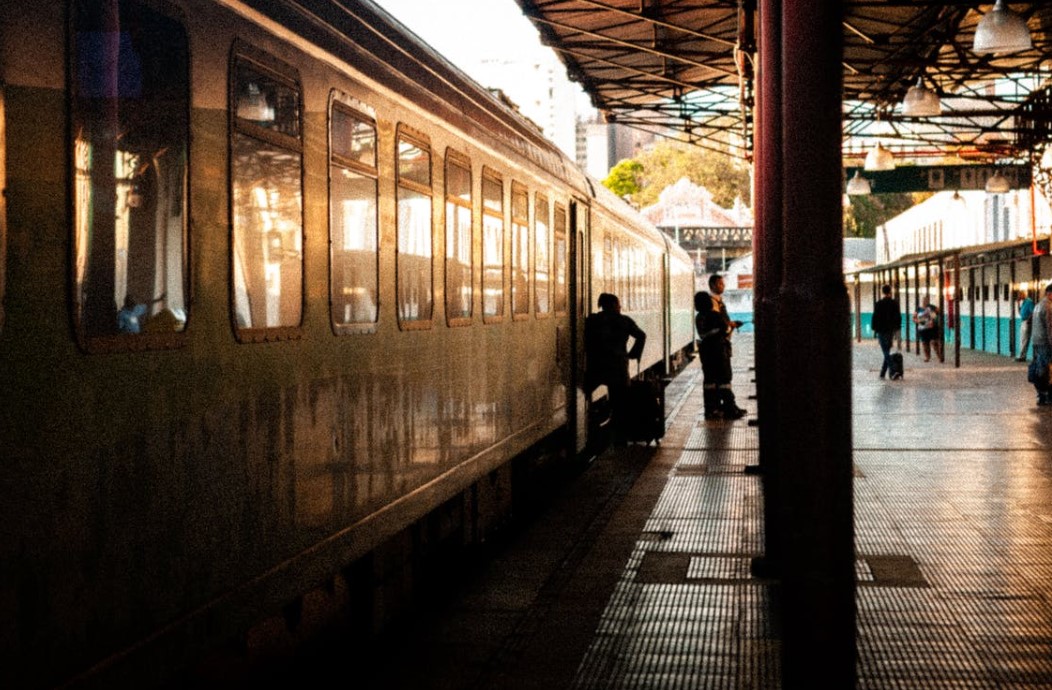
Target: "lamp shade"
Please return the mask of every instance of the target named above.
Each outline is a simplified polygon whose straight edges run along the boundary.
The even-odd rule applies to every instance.
[[[980,54],[1005,54],[1029,50],[1032,46],[1031,36],[1025,21],[1019,16],[1005,7],[1003,0],[996,0],[994,7],[980,21],[976,28],[973,45],[973,52]]]
[[[902,104],[902,115],[918,117],[936,116],[941,114],[941,102],[937,95],[923,85],[922,79],[918,77],[916,85],[909,88]]]
[[[870,150],[865,159],[864,168],[869,171],[890,170],[895,168],[894,158],[892,153],[878,142],[876,146]]]
[[[854,176],[847,182],[846,189],[848,195],[853,196],[868,195],[872,193],[870,182],[865,178],[861,176],[860,172],[856,169]]]
[[[1047,170],[1052,170],[1052,145],[1048,145],[1045,149],[1040,160],[1040,168]]]
[[[987,179],[985,186],[985,192],[993,194],[1002,194],[1011,191],[1011,185],[1008,179],[997,170],[992,176]]]

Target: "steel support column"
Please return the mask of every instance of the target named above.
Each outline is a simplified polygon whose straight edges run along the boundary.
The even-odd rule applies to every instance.
[[[765,514],[771,516],[780,512],[777,506],[778,486],[774,479],[779,449],[776,430],[779,424],[777,382],[778,342],[777,321],[779,290],[782,280],[782,199],[781,32],[781,0],[762,0],[759,4],[759,57],[755,153],[754,247],[754,318],[756,323],[755,356],[760,448],[759,461],[764,477]],[[778,520],[767,519],[765,531],[765,553],[754,564],[754,574],[768,577],[777,575],[781,541]]]
[[[842,3],[817,0],[782,2],[782,108],[783,274],[777,314],[778,347],[777,392],[778,493],[784,506],[778,514],[767,519],[781,519],[782,643],[783,688],[853,688],[856,676],[851,364],[848,305],[843,269],[841,124],[842,94]]]

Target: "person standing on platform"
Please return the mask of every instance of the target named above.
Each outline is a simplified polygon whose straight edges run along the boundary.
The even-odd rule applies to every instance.
[[[938,359],[942,362],[942,337],[939,319],[939,311],[930,301],[926,294],[922,299],[922,304],[917,309],[913,318],[918,330],[918,335],[923,347],[924,357],[925,362],[929,362],[933,346]]]
[[[1031,319],[1032,323],[1031,342],[1033,353],[1033,357],[1028,374],[1037,392],[1037,405],[1052,405],[1052,392],[1049,387],[1049,364],[1052,359],[1052,282],[1045,287],[1045,297],[1034,308]]]
[[[1019,292],[1020,303],[1019,310],[1019,318],[1020,322],[1019,329],[1019,346],[1016,359],[1017,362],[1023,362],[1027,361],[1027,356],[1031,338],[1031,319],[1034,309],[1034,302],[1025,289]]]
[[[881,291],[883,296],[875,303],[872,319],[872,327],[884,356],[879,376],[883,380],[891,367],[891,348],[896,334],[901,328],[901,311],[897,300],[891,296],[892,290],[891,285],[882,285]]]
[[[628,411],[626,405],[630,378],[629,369],[629,359],[640,360],[646,341],[646,334],[631,318],[622,314],[619,298],[611,293],[601,293],[598,298],[599,312],[590,315],[585,319],[586,387],[589,394],[600,385],[607,385],[611,413],[614,442],[620,444],[623,440],[620,436],[627,427],[626,422]],[[628,350],[628,338],[635,340]]]
[[[716,327],[718,332],[710,337],[714,343],[719,343],[723,369],[713,382],[713,401],[722,419],[738,419],[744,416],[747,411],[737,406],[735,397],[731,387],[732,373],[731,359],[732,355],[731,337],[734,330],[743,326],[743,321],[731,320],[722,298],[726,282],[721,274],[714,274],[709,277],[708,282],[712,304],[712,311],[715,315],[711,325],[704,324],[706,331]],[[705,386],[709,385],[709,376],[705,377]],[[703,330],[699,329],[699,338]],[[715,349],[715,344],[711,346]]]

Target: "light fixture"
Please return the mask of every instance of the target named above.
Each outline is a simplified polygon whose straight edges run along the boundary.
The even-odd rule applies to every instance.
[[[237,117],[243,119],[261,123],[272,123],[275,118],[274,108],[269,104],[266,97],[261,91],[259,86],[251,81],[247,86],[247,92],[239,96],[237,107]]]
[[[847,182],[846,191],[849,196],[855,196],[870,195],[872,191],[870,183],[867,179],[861,176],[860,171],[856,170],[853,177]]]
[[[891,170],[895,168],[894,155],[879,142],[870,150],[866,157],[864,165],[865,170],[871,171],[886,170]]]
[[[985,192],[992,194],[1001,194],[1008,193],[1011,189],[1011,182],[1000,171],[996,171],[993,175],[988,178],[985,184]]]
[[[996,0],[994,7],[980,21],[977,26],[973,44],[973,52],[980,54],[1006,54],[1029,50],[1032,46],[1031,37],[1025,21],[1018,15],[1006,8],[1003,0]]]
[[[924,86],[922,78],[918,77],[916,85],[909,88],[902,103],[902,112],[904,116],[924,117],[941,115],[941,102],[937,95],[931,90]]]

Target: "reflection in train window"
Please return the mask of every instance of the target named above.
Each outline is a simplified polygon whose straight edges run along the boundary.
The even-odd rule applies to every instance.
[[[472,177],[469,161],[459,158],[453,151],[447,151],[445,172],[446,196],[445,222],[446,228],[446,267],[445,271],[447,320],[451,325],[468,323],[472,316],[472,248],[473,244],[472,229]]]
[[[75,321],[80,342],[89,348],[92,340],[112,335],[127,344],[126,336],[140,334],[149,343],[151,333],[170,335],[185,328],[189,276],[186,265],[187,219],[187,171],[189,106],[188,45],[186,32],[178,22],[138,2],[124,0],[115,3],[75,2],[73,9],[72,148],[74,176],[73,194]]]
[[[378,316],[378,278],[376,128],[370,118],[357,114],[334,100],[331,112],[330,225],[331,267],[331,319],[338,332],[341,326],[375,323]]]
[[[503,185],[501,177],[494,172],[484,169],[482,184],[483,210],[483,316],[485,321],[497,321],[503,314],[503,243],[504,234]]]
[[[432,215],[431,154],[429,145],[423,140],[399,131],[398,142],[397,252],[396,256],[398,317],[403,326],[415,321],[420,326],[429,325],[433,308],[432,262]]]
[[[517,316],[521,317],[529,314],[529,241],[528,222],[529,205],[527,189],[513,182],[511,196],[512,246],[512,273],[511,296],[513,317]]]
[[[551,255],[549,226],[550,228],[550,206],[546,196],[538,194],[535,198],[534,227],[535,231],[535,288],[536,310],[538,314],[546,314],[550,312],[550,275]]]
[[[231,87],[233,122],[231,154],[233,237],[233,310],[239,337],[249,330],[298,326],[302,319],[303,270],[302,177],[302,143],[300,137],[300,95],[297,86],[239,56],[235,61]]]
[[[567,263],[568,259],[567,232],[567,217],[566,208],[559,204],[555,204],[553,236],[554,242],[554,309],[556,314],[566,314],[568,309]]]

